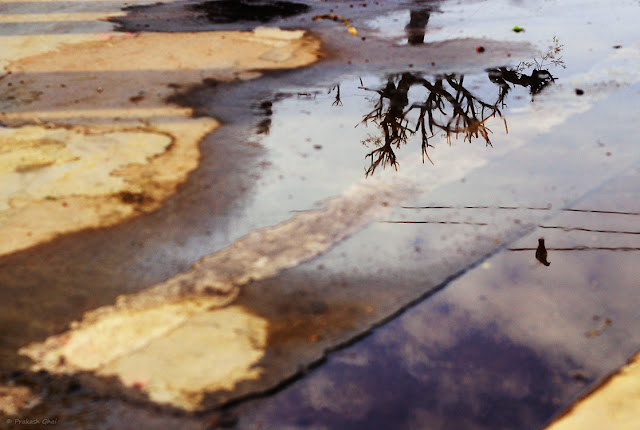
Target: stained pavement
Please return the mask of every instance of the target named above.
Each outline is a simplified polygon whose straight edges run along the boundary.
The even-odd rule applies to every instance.
[[[627,137],[633,135],[633,100],[625,96],[638,90],[632,64],[638,59],[633,44],[608,53],[597,63],[566,78],[580,83],[587,93],[578,98],[571,86],[561,85],[534,103],[516,102],[516,108],[506,112],[510,133],[492,137],[492,150],[476,141],[472,148],[457,144],[429,149],[434,167],[420,163],[420,147],[398,148],[398,173],[390,165],[363,180],[363,170],[347,168],[368,153],[357,151],[361,138],[340,133],[342,141],[354,141],[353,150],[342,151],[350,160],[338,174],[322,165],[334,165],[331,158],[339,149],[331,146],[341,141],[330,137],[323,141],[321,129],[328,130],[324,122],[319,127],[310,120],[304,127],[288,127],[287,124],[302,124],[306,109],[320,113],[323,98],[308,89],[292,90],[293,97],[273,101],[273,115],[268,137],[258,144],[240,146],[271,164],[261,164],[263,171],[235,179],[227,163],[222,176],[211,162],[217,157],[201,158],[201,166],[190,178],[204,178],[204,171],[216,175],[218,192],[203,203],[199,199],[212,181],[190,182],[176,196],[150,214],[106,230],[88,231],[6,257],[3,283],[25,286],[25,280],[46,299],[50,292],[40,287],[45,276],[59,285],[63,294],[49,309],[53,328],[45,318],[30,319],[33,328],[45,322],[32,339],[44,340],[42,334],[60,332],[68,321],[81,319],[83,311],[106,306],[90,313],[80,325],[72,324],[72,332],[50,339],[43,347],[36,344],[22,350],[41,360],[39,365],[55,371],[70,373],[88,388],[126,398],[137,405],[151,401],[166,405],[209,410],[222,403],[280,386],[325,358],[325,353],[360,336],[451,279],[468,272],[459,281],[476,276],[474,285],[523,285],[504,299],[491,288],[477,299],[495,305],[482,314],[502,319],[500,304],[520,314],[529,303],[530,278],[514,268],[492,281],[480,276],[491,268],[493,260],[511,255],[535,274],[533,284],[545,283],[539,279],[549,270],[566,277],[561,252],[577,255],[577,263],[584,262],[585,251],[608,254],[617,248],[632,255],[635,244],[610,237],[634,231],[616,217],[611,226],[601,227],[610,218],[593,211],[637,212],[637,208],[619,208],[633,201],[634,189],[624,190],[624,184],[633,183],[637,155]],[[515,333],[497,331],[494,323],[479,326],[478,335],[459,342],[471,349],[459,364],[449,358],[459,353],[445,350],[427,352],[439,339],[421,338],[431,319],[422,324],[420,316],[402,324],[414,327],[410,339],[417,337],[419,348],[409,340],[381,350],[404,350],[400,363],[408,363],[410,377],[418,380],[433,378],[428,366],[452,365],[449,373],[438,372],[435,383],[443,388],[438,397],[450,402],[434,409],[393,407],[392,422],[445,422],[452,404],[465,404],[441,378],[467,377],[464,369],[491,361],[492,354],[515,349],[528,366],[500,362],[487,375],[514,374],[514,386],[523,368],[540,369],[550,376],[560,375],[561,393],[547,400],[533,385],[529,393],[535,400],[516,388],[491,391],[503,404],[539,405],[533,412],[522,406],[522,422],[537,428],[592,383],[620,365],[633,352],[633,336],[628,336],[615,355],[605,346],[586,354],[592,338],[609,340],[621,320],[633,334],[633,318],[626,318],[622,310],[603,312],[582,302],[584,297],[570,290],[572,282],[585,286],[583,278],[571,282],[556,280],[559,298],[539,287],[540,301],[531,300],[532,311],[527,314],[542,318],[548,315],[540,310],[560,303],[570,306],[572,297],[583,305],[589,323],[574,317],[567,326],[579,332],[575,346],[569,340],[575,332],[561,332],[558,338],[568,346],[557,353],[573,360],[568,379],[566,366],[540,356],[545,344],[531,333],[553,340],[534,318],[529,327],[522,317],[520,332],[513,316],[501,325],[516,326]],[[239,426],[313,428],[327,424],[330,428],[380,422],[380,418],[371,415],[376,399],[366,395],[366,383],[348,381],[343,374],[339,386],[332,379],[329,363],[263,403],[238,406]],[[81,415],[102,415],[101,425],[121,421],[125,414],[134,417],[129,424],[150,426],[154,422],[142,406],[128,406],[119,400],[91,400],[84,388],[66,395],[64,389],[52,392],[38,408],[54,412],[81,427]],[[202,291],[179,289],[160,304],[142,307],[112,306],[118,293],[136,293],[154,285],[168,285],[163,281],[180,278],[179,272],[207,274],[217,277],[226,255],[241,260],[245,251],[261,248],[241,244],[255,242],[278,246],[247,255],[241,270],[232,271],[222,281],[205,276]],[[216,111],[216,99],[233,113],[260,103],[254,99],[229,97],[210,81],[197,85],[177,100],[183,105],[194,104],[199,115]],[[354,108],[349,102],[364,75],[366,87],[376,88],[376,76],[366,77],[385,67],[384,61],[363,61],[361,73],[353,73],[341,84],[343,110],[340,118],[349,124],[360,122],[365,111],[360,100]],[[221,130],[201,144],[204,154],[219,154],[232,164],[223,145],[213,143],[246,140],[249,143],[258,139],[246,133]],[[162,377],[183,381],[186,387],[206,380],[203,373],[218,381],[228,380],[241,382],[221,390],[209,386],[204,397],[196,393],[167,389]],[[201,221],[208,207],[218,210],[219,196],[223,201],[237,201],[237,193],[228,193],[228,181],[254,182],[233,210],[222,209],[221,214],[208,224]],[[459,66],[471,75],[506,60],[510,46],[488,41],[484,44],[490,54],[495,46],[503,60],[485,56],[479,65],[468,60]],[[300,385],[311,408],[292,402],[299,408],[283,423],[281,416],[268,412],[294,394]],[[234,360],[232,353],[227,360],[233,360],[233,369],[212,365],[206,354],[218,356],[214,345],[237,345],[237,356],[249,361]],[[452,47],[472,53],[477,63],[476,40],[445,44],[448,48],[424,47],[434,54],[451,55]],[[174,422],[186,428],[226,419],[216,412],[205,412],[205,418],[185,417]],[[551,264],[548,268],[534,260],[538,236],[545,236]],[[312,141],[307,146],[269,159],[267,154],[278,154],[272,143]],[[263,191],[275,188],[270,171],[286,178],[280,188],[293,197],[276,199]],[[118,360],[108,359],[104,374],[98,376],[85,371],[96,369],[101,349],[118,355]],[[301,225],[310,244],[307,252],[292,255],[282,251],[305,242],[294,235]],[[239,293],[232,306],[206,311],[210,307],[227,303],[216,282]],[[116,325],[139,327],[133,334],[115,328],[120,338],[114,338],[114,330],[101,331],[115,317]],[[472,403],[471,410],[483,416],[498,417],[504,408],[489,409]],[[583,213],[563,210],[580,208],[582,202],[596,202],[582,207],[597,220],[562,218]],[[176,305],[170,302],[184,293],[215,293]],[[407,337],[393,323],[378,330],[392,337]],[[233,326],[239,342],[224,343],[225,323]],[[189,272],[190,264],[213,251],[213,267],[207,269],[206,258]],[[295,166],[317,163],[319,168],[296,176]],[[75,399],[82,413],[72,412],[63,405],[65,398]],[[584,238],[574,236],[589,232],[603,243],[584,245]],[[268,76],[255,85],[271,88],[282,84]],[[609,276],[620,272],[605,265],[595,271],[598,276]],[[472,300],[464,306],[464,315],[476,313],[480,306]],[[286,77],[290,82],[302,82],[312,71]],[[89,299],[83,291],[92,283],[99,295]],[[226,130],[246,129],[250,121],[227,125]],[[368,361],[348,356],[355,365],[366,370]],[[580,359],[592,358],[594,368],[582,369]],[[464,415],[459,427],[481,422]],[[180,363],[193,360],[189,366],[195,372],[180,372]],[[355,404],[326,401],[362,397]],[[610,189],[602,186],[620,176],[622,182]],[[326,222],[336,215],[344,216],[345,224]],[[329,59],[323,72],[345,58]],[[252,92],[251,83],[230,90]],[[627,280],[614,281],[623,295]],[[30,306],[27,297],[18,293],[21,306]],[[441,309],[457,308],[466,296]],[[112,403],[111,414],[95,410]],[[442,294],[456,290],[455,283],[446,285]],[[104,264],[94,265],[97,248]],[[629,265],[617,257],[610,264]],[[407,388],[420,389],[401,377]],[[452,59],[436,67],[451,68]],[[614,322],[610,328],[601,324],[609,318]],[[326,96],[327,110],[336,108]],[[423,303],[435,304],[439,294]],[[376,369],[363,372],[364,376],[379,373]],[[483,384],[468,378],[473,388]],[[357,232],[374,218],[380,220]],[[329,199],[324,205],[314,205],[317,200]],[[401,70],[403,57],[393,64]],[[500,120],[490,126],[497,133]],[[352,347],[366,350],[366,342]],[[182,343],[190,346],[181,351],[176,346]],[[239,168],[250,173],[250,163]],[[61,339],[66,349],[55,349]],[[121,287],[104,288],[114,281]],[[594,295],[594,304],[606,299]],[[486,347],[499,338],[498,347]],[[302,99],[318,109],[306,108]],[[65,294],[75,291],[73,302]],[[212,367],[203,372],[202,361]],[[398,372],[407,371],[405,366],[397,366]],[[333,184],[332,187],[317,187],[317,184]],[[453,311],[453,322],[461,318]],[[614,75],[616,80],[599,80]],[[440,358],[425,359],[430,353]],[[225,120],[223,113],[213,118]],[[21,321],[18,314],[10,322]]]

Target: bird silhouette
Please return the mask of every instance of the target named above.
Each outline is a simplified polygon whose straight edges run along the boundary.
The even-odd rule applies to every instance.
[[[535,258],[541,263],[546,266],[550,266],[550,262],[547,261],[547,252],[543,238],[539,238],[538,241],[538,247],[536,250]]]

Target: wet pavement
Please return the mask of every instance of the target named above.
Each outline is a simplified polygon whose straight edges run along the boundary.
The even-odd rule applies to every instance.
[[[553,227],[545,223],[426,300],[409,309],[398,318],[376,330],[367,338],[330,356],[322,366],[267,401],[241,409],[241,428],[390,428],[539,429],[572,400],[625,361],[637,350],[639,323],[634,264],[638,250],[637,208],[627,202],[626,213],[593,213],[591,208],[609,206],[629,197],[629,185],[637,181],[639,170],[635,168],[608,184],[595,195],[576,202],[572,209],[552,218]],[[544,235],[550,266],[543,265],[535,259],[539,235]],[[442,209],[428,209],[422,211],[437,214]],[[465,209],[463,213],[488,209]]]
[[[328,58],[306,69],[271,73],[253,81],[224,84],[210,80],[178,88],[171,100],[225,124],[202,141],[200,165],[180,191],[155,212],[107,229],[78,233],[2,258],[2,284],[10,308],[23,310],[6,318],[3,360],[10,380],[33,387],[45,397],[28,415],[51,416],[78,428],[154,428],[159,422],[179,429],[234,425],[238,428],[438,428],[537,429],[636,352],[640,333],[633,261],[638,250],[637,201],[640,148],[634,146],[638,107],[639,49],[630,26],[639,6],[631,1],[603,10],[601,5],[512,2],[424,3],[389,5],[334,3],[295,9],[299,15],[284,19],[293,6],[275,2],[272,24],[287,28],[313,27],[322,38]],[[228,270],[238,294],[232,306],[258,328],[246,355],[254,374],[228,389],[209,389],[196,402],[197,415],[150,414],[149,398],[120,362],[124,387],[109,385],[106,399],[89,390],[105,393],[102,376],[85,375],[63,354],[50,371],[70,375],[71,379],[24,372],[31,363],[16,349],[63,331],[86,311],[114,303],[117,295],[164,284],[204,256],[213,255],[212,272]],[[125,18],[112,18],[126,31],[250,29],[258,24],[241,20],[217,26],[221,20],[191,16],[200,8],[175,4],[129,9]],[[339,21],[309,19],[322,13],[343,13],[360,32],[352,38]],[[196,329],[186,329],[182,342],[197,343]],[[153,343],[151,359],[168,351]],[[222,1],[217,16],[230,16]],[[191,327],[214,323],[190,319]],[[585,11],[565,18],[571,7]],[[616,27],[603,37],[602,28]],[[538,239],[544,238],[546,257]]]

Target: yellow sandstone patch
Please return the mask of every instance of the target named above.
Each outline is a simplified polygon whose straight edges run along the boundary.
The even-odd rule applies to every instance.
[[[76,330],[72,335],[49,339],[46,346],[50,348],[57,344],[59,349],[42,349],[39,345],[23,348],[21,352],[39,360],[41,368],[71,371],[92,371],[96,376],[104,377],[98,388],[102,391],[126,391],[130,396],[189,410],[197,409],[205,394],[221,390],[231,391],[239,382],[259,379],[263,371],[257,364],[264,355],[267,344],[268,324],[266,320],[249,312],[241,306],[232,306],[207,312],[206,307],[219,305],[216,298],[202,298],[192,301],[166,305],[142,311],[112,313],[92,325],[86,325]]]
[[[633,358],[629,364],[623,367],[600,387],[587,397],[577,403],[563,416],[549,426],[546,430],[598,430],[602,429],[633,430],[640,428],[640,415],[637,410],[640,402],[640,353]]]
[[[232,391],[240,381],[257,380],[264,370],[257,364],[264,355],[267,344],[267,321],[238,306],[231,306],[214,312],[202,313],[190,319],[184,324],[170,333],[155,340],[134,353],[124,356],[101,369],[100,374],[106,376],[118,375],[126,386],[137,387],[147,394],[152,401],[190,410],[200,405],[205,394],[221,390]]]
[[[62,234],[86,228],[112,225],[136,214],[155,209],[168,196],[175,192],[177,185],[185,181],[188,173],[197,167],[199,157],[198,142],[217,126],[217,121],[208,118],[196,119],[185,118],[179,121],[148,127],[76,126],[72,128],[52,128],[34,126],[0,129],[0,235],[3,239],[0,243],[0,255],[29,247]]]
[[[73,129],[49,129],[37,126],[26,126],[17,128],[0,130],[0,181],[3,185],[0,191],[0,209],[7,209],[12,199],[29,200],[51,199],[79,194],[87,196],[118,193],[123,191],[140,192],[136,187],[127,186],[123,178],[111,174],[118,169],[130,163],[146,163],[148,158],[164,152],[172,141],[171,137],[164,134],[141,131],[100,132],[94,133],[87,129],[77,127]]]
[[[8,385],[0,385],[0,413],[6,416],[25,414],[30,409],[38,405],[42,400],[42,396],[34,393],[30,388],[23,386],[6,384]]]
[[[0,255],[27,248],[60,235],[88,228],[109,226],[141,213],[156,209],[199,164],[199,141],[219,125],[214,118],[192,118],[192,108],[170,104],[170,97],[206,79],[223,82],[241,79],[254,79],[262,75],[257,70],[299,67],[316,61],[320,51],[319,41],[301,31],[284,31],[277,29],[257,29],[252,32],[223,32],[106,34],[80,38],[78,43],[62,43],[59,37],[50,46],[57,49],[45,52],[33,45],[37,40],[12,41],[11,46],[27,48],[22,58],[16,58],[18,51],[12,49],[5,67],[8,73],[0,77],[0,123],[9,126],[0,128],[0,206]]]

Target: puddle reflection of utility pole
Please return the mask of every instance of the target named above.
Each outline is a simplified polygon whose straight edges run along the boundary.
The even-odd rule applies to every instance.
[[[408,39],[408,44],[413,45],[423,44],[427,26],[431,12],[431,8],[426,8],[414,9],[410,10],[410,20],[405,29]]]
[[[547,251],[545,245],[544,239],[539,237],[538,242],[538,246],[536,250],[535,256],[537,260],[541,263],[546,266],[550,266],[550,262],[547,261]]]

